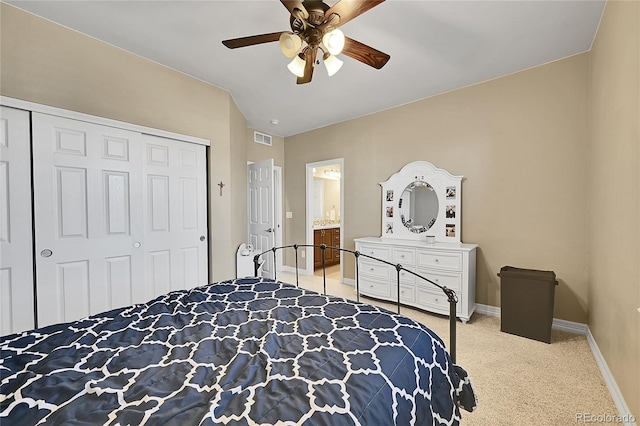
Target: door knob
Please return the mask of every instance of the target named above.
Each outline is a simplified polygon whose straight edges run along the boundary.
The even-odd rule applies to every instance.
[[[141,243],[139,242],[134,242],[133,245],[134,248],[139,248],[141,245]]]
[[[53,253],[52,250],[48,249],[43,249],[45,250],[42,250],[40,254],[41,254],[42,257],[47,258],[51,256],[52,256]]]
[[[273,228],[269,228],[264,231],[270,233],[275,231],[273,229]]]
[[[205,239],[205,236],[200,236],[200,241],[205,241],[206,237]]]

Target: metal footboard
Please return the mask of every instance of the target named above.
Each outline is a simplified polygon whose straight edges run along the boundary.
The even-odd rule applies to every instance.
[[[400,264],[396,264],[371,256],[355,251],[339,247],[328,246],[324,244],[320,245],[295,244],[279,247],[274,247],[254,256],[253,260],[254,264],[254,273],[257,277],[261,264],[260,258],[271,252],[273,256],[273,264],[277,265],[277,252],[281,250],[293,248],[295,252],[295,264],[296,286],[299,286],[298,248],[320,248],[322,255],[323,285],[323,294],[327,295],[326,282],[326,259],[325,255],[327,249],[338,250],[342,252],[351,253],[355,258],[356,293],[358,303],[360,300],[359,275],[359,260],[361,256],[394,267],[397,273],[397,309],[399,314],[401,305],[400,298],[400,275],[401,271],[405,271],[423,280],[440,289],[447,297],[450,309],[449,314],[449,330],[450,334],[449,353],[453,362],[456,363],[456,311],[458,299],[455,291],[444,286],[438,284],[413,271],[406,269]],[[274,279],[277,279],[277,271],[274,267]]]

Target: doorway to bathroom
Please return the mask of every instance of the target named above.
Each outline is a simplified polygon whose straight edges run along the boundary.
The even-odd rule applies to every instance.
[[[342,221],[344,206],[344,158],[340,158],[306,164],[306,244],[315,246],[306,249],[306,270],[309,275],[316,274],[322,274],[322,251],[319,247],[322,243],[329,247],[343,247],[343,228]],[[342,266],[343,262],[341,251],[328,248],[324,252],[324,261],[327,268],[327,275],[342,282],[343,278]]]

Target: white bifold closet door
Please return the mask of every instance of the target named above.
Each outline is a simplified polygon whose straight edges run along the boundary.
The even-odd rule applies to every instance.
[[[207,254],[206,231],[205,146],[145,135],[127,130],[33,112],[32,116],[35,220],[35,246],[38,326],[74,320],[114,308],[147,301],[171,290],[205,284],[207,280]]]
[[[30,147],[29,112],[22,110],[2,106],[0,113],[0,336],[34,328],[34,295],[33,272],[32,230]]]
[[[186,289],[206,284],[208,280],[207,220],[206,215],[206,162],[204,146],[148,135],[142,135],[144,145],[143,194],[144,203],[143,212],[145,226],[143,251],[145,259],[145,271],[147,290],[157,296],[173,290]]]

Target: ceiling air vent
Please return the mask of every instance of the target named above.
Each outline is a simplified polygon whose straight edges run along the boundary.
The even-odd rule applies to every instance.
[[[254,132],[254,142],[270,146],[272,145],[272,137],[269,135],[255,131]]]

